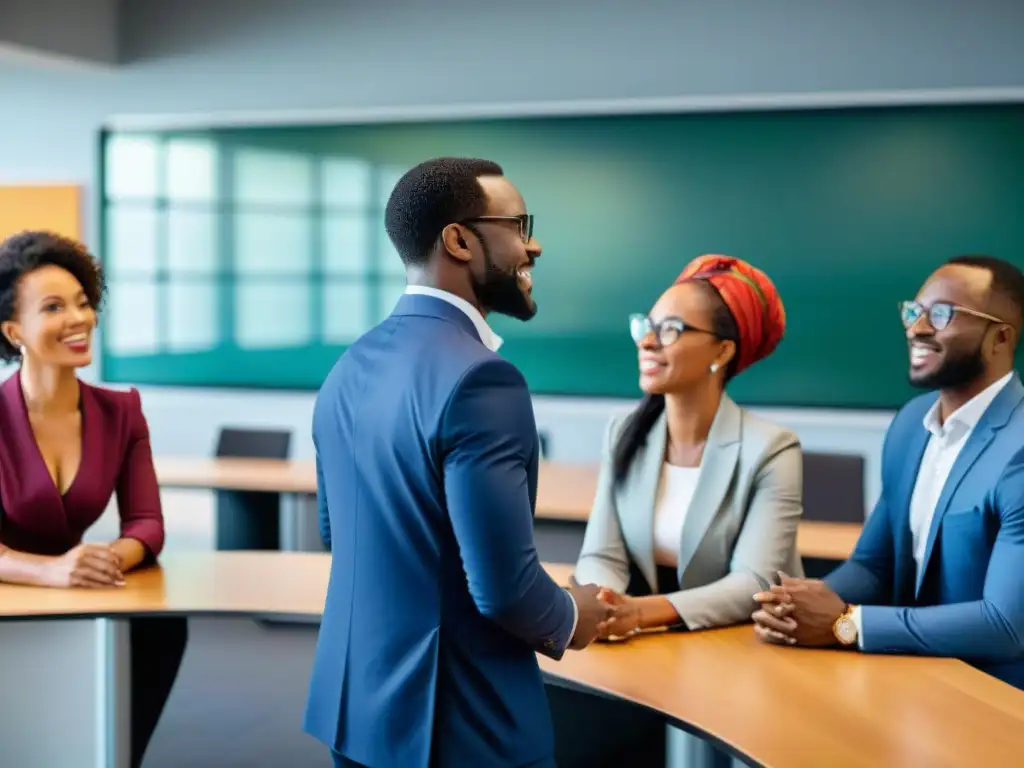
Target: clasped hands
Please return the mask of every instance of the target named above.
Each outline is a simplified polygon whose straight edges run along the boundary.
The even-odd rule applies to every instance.
[[[45,586],[60,587],[85,587],[96,588],[124,586],[125,582],[122,568],[123,564],[120,556],[110,545],[95,543],[89,543],[76,546],[64,554],[50,559],[44,567],[43,578]]]
[[[761,605],[752,615],[756,636],[764,642],[812,647],[826,647],[838,645],[838,641],[834,633],[835,622],[846,610],[846,603],[821,580],[796,578],[780,573],[780,584],[771,586],[769,590],[759,592],[752,597]]]

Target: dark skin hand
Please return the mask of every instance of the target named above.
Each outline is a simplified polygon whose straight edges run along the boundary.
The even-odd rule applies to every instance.
[[[833,630],[834,623],[847,609],[846,603],[821,580],[797,579],[780,573],[781,583],[755,595],[754,599],[761,603],[761,608],[754,613],[755,632],[762,641],[774,643],[815,647],[828,647],[839,645]]]

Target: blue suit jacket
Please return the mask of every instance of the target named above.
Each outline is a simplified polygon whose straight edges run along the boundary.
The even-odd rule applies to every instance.
[[[559,659],[570,640],[575,611],[570,596],[545,573],[534,548],[533,523],[539,448],[531,400],[525,381],[516,368],[483,345],[470,319],[456,307],[432,296],[404,295],[392,315],[353,344],[333,368],[318,395],[313,418],[321,528],[332,554],[330,581],[315,655],[304,729],[350,759],[369,766],[518,766],[549,762],[554,749],[550,716],[536,651]]]
[[[909,525],[909,508],[919,466],[930,435],[921,422],[938,395],[917,397],[899,412],[888,430],[882,456],[882,493],[850,559],[825,579],[846,602],[861,605],[863,651],[959,657],[1019,688],[1024,688],[1024,387],[1016,373],[985,411],[958,457],[942,491],[929,532],[921,578],[917,578]]]

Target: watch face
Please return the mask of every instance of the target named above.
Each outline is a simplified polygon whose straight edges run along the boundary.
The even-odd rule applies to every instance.
[[[837,622],[836,627],[836,634],[841,643],[847,644],[851,644],[856,641],[856,627],[853,621],[849,617],[844,617]]]

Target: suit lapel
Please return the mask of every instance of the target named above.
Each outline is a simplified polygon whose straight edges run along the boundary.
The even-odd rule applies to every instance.
[[[651,429],[645,445],[638,453],[623,500],[629,499],[621,507],[620,521],[626,541],[631,543],[629,549],[633,552],[635,563],[653,592],[657,589],[657,575],[654,552],[654,513],[664,460],[667,434],[667,423],[664,411]]]
[[[944,485],[931,521],[925,551],[916,582],[915,596],[919,596],[924,577],[928,567],[942,519],[947,511],[956,492],[970,470],[982,455],[997,433],[1008,421],[1014,410],[1024,398],[1024,389],[1015,375],[992,402],[975,427],[957,458]]]
[[[683,575],[693,556],[718,512],[734,478],[741,443],[742,413],[729,397],[724,394],[709,434],[696,487],[682,529],[677,573],[681,586],[684,581]]]
[[[911,591],[915,576],[912,541],[910,529],[910,505],[920,466],[930,438],[930,432],[918,421],[905,449],[906,463],[900,481],[896,496],[901,512],[899,516],[893,514],[892,519],[896,521],[894,534],[896,551],[895,563],[896,573],[896,592],[906,591],[908,595]]]

